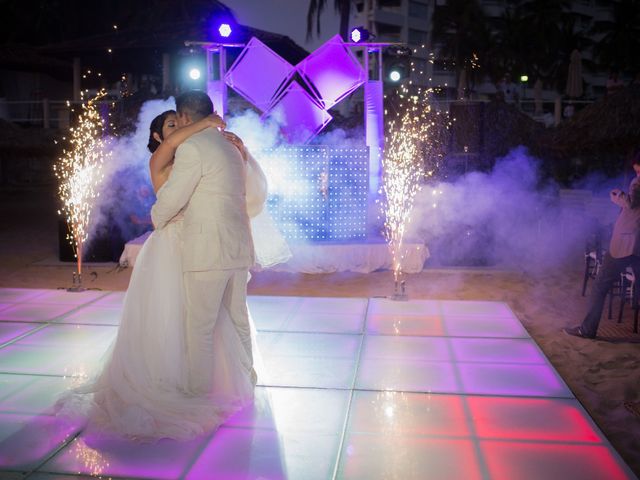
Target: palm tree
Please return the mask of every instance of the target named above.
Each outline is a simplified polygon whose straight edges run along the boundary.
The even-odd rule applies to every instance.
[[[640,3],[636,0],[620,0],[615,2],[613,9],[613,20],[595,22],[591,32],[602,37],[594,48],[594,55],[600,66],[626,70],[636,73],[640,71]]]
[[[314,30],[314,18],[315,20],[315,31],[318,36],[321,32],[321,23],[320,21],[321,15],[325,8],[327,3],[327,0],[310,0],[307,16],[307,40],[312,38]],[[334,8],[340,15],[340,30],[339,32],[344,41],[348,41],[350,16],[351,12],[351,4],[352,0],[334,0]]]
[[[474,75],[473,66],[478,58],[479,66],[484,67],[490,45],[490,36],[484,12],[477,0],[448,0],[445,5],[436,7],[433,20],[434,26],[433,35],[434,45],[440,45],[438,56],[453,63],[458,79],[465,69]]]

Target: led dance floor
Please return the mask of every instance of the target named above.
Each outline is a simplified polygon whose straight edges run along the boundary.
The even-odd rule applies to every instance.
[[[238,413],[214,434],[183,443],[166,440],[151,445],[100,436],[49,414],[57,395],[74,384],[73,376],[93,369],[115,336],[123,293],[0,289],[0,478],[63,479],[98,475],[104,478],[195,479],[205,478],[236,479],[492,479],[624,479],[635,478],[504,302],[415,300],[407,302],[354,298],[250,297],[249,306],[258,330],[258,342],[265,372],[258,385],[255,405]]]

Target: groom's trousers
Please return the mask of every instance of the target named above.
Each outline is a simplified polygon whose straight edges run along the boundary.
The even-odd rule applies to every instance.
[[[253,362],[251,346],[251,336],[246,298],[248,269],[242,269],[216,270],[184,273],[187,308],[187,350],[190,368],[189,379],[190,389],[195,393],[207,393],[211,391],[214,380],[212,373],[214,357],[213,345],[214,329],[222,308],[226,308],[247,354],[246,369],[251,372]]]

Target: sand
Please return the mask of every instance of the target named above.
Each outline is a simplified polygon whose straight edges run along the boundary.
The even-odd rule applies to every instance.
[[[583,259],[579,251],[569,263],[545,274],[489,269],[430,269],[428,262],[424,272],[407,276],[409,298],[422,299],[491,300],[507,302],[571,389],[636,475],[640,477],[640,417],[624,406],[625,402],[640,402],[640,335],[632,334],[632,311],[627,307],[621,326],[613,320],[603,319],[600,332],[604,335],[595,340],[587,340],[563,335],[561,328],[579,323],[586,310],[587,299],[581,296]],[[70,287],[73,265],[57,263],[57,221],[54,192],[36,189],[32,191],[0,191],[0,287],[45,288]],[[265,272],[254,273],[249,286],[249,294],[269,295],[364,297],[385,296],[392,293],[392,276],[390,272],[327,274],[317,275]],[[127,288],[132,269],[119,269],[114,263],[103,266],[85,266],[85,287],[121,291]]]

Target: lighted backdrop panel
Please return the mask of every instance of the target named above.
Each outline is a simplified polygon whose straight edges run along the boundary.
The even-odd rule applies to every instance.
[[[283,234],[290,241],[330,242],[361,241],[366,238],[366,228],[369,181],[368,166],[369,156],[367,147],[355,148],[339,148],[324,146],[290,146],[290,147],[264,151],[257,155],[270,181],[270,193],[268,201],[268,208]]]
[[[262,118],[270,117],[274,118],[280,126],[283,133],[289,142],[293,144],[303,144],[314,138],[331,120],[332,116],[316,103],[312,97],[297,83],[293,82],[286,89],[282,95],[273,106]]]
[[[311,90],[317,94],[318,100],[323,107],[328,110],[355,90],[365,82],[366,74],[359,62],[337,34],[336,35],[298,64],[296,68],[303,79],[309,86]]]
[[[295,68],[266,45],[253,37],[230,68],[225,78],[226,83],[237,92],[262,111],[268,110],[274,99],[290,79],[295,72]]]

